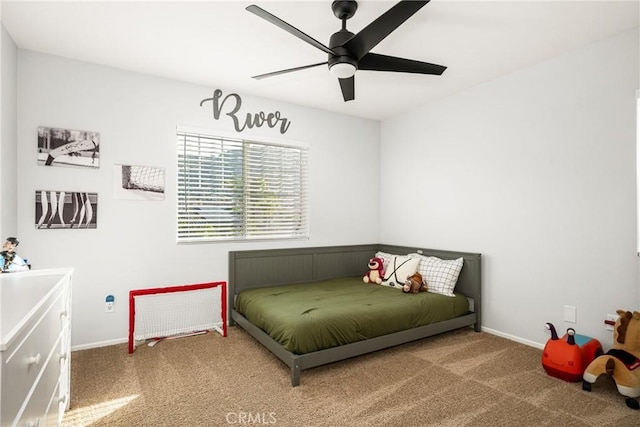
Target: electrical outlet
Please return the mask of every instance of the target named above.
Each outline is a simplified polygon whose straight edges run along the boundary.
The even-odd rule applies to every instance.
[[[614,329],[614,325],[618,318],[618,314],[608,314],[607,313],[605,322],[606,328],[606,330],[611,331],[615,330]]]

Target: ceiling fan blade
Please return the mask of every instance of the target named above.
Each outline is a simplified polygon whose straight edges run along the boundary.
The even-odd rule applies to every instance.
[[[258,80],[283,74],[291,72],[310,68],[322,65],[327,65],[327,64],[326,60],[325,62],[307,65],[278,71],[262,74],[251,77],[257,80]]]
[[[409,59],[371,53],[367,53],[358,63],[358,70],[386,71],[397,72],[425,74],[441,75],[448,67]]]
[[[353,75],[352,77],[343,79],[339,78],[339,82],[343,96],[345,102],[355,99],[355,83],[354,85],[355,79]]]
[[[251,5],[246,8],[246,10],[266,20],[313,46],[329,54],[335,54],[334,52],[323,44],[284,21],[261,8],[255,5]]]
[[[341,46],[348,50],[359,60],[362,58],[374,47],[415,13],[431,0],[419,1],[405,0],[398,3],[371,23],[357,34]]]

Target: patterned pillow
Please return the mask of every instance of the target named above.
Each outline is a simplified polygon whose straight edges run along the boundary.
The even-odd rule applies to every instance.
[[[448,296],[454,296],[453,292],[463,265],[463,257],[453,260],[443,260],[439,258],[431,256],[430,257],[415,253],[408,255],[419,260],[417,271],[422,275],[424,280],[427,284],[429,292],[432,292]]]
[[[383,259],[384,266],[384,270],[387,271],[389,267],[391,261],[393,257],[397,256],[396,255],[378,251],[374,256]]]
[[[385,286],[393,287],[401,290],[403,285],[407,277],[415,273],[417,269],[420,260],[418,258],[407,256],[403,256],[391,255],[385,268],[385,275],[381,284]]]

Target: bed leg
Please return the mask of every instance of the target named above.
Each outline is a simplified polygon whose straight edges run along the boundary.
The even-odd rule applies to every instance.
[[[474,326],[474,331],[477,332],[481,332],[481,327],[479,323],[475,323]]]
[[[300,382],[300,367],[298,363],[296,362],[295,361],[291,369],[291,383],[292,387],[298,386]]]

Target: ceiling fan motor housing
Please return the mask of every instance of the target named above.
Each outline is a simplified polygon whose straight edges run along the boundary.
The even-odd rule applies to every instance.
[[[357,60],[353,57],[352,52],[341,46],[355,35],[348,30],[344,29],[333,34],[330,39],[329,48],[336,53],[335,55],[331,54],[328,55],[328,64],[329,68],[338,63],[348,63],[353,65],[357,70]]]

